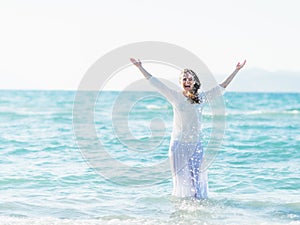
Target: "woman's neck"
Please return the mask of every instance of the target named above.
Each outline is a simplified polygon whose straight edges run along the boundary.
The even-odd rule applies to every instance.
[[[183,90],[182,92],[185,97],[188,97],[189,95],[189,91]]]

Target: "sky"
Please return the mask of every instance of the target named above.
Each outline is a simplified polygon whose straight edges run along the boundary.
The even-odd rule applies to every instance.
[[[18,0],[0,1],[0,72],[1,78],[0,89],[33,89],[76,90],[88,69],[101,57],[114,49],[131,43],[143,41],[159,41],[178,45],[194,53],[206,64],[217,80],[222,80],[233,71],[237,62],[247,59],[247,64],[237,76],[230,87],[230,91],[272,91],[299,92],[300,74],[300,16],[299,11],[300,1],[296,0],[228,0],[224,1],[220,0],[114,0],[107,1],[97,0],[30,0],[24,1]],[[108,86],[113,89],[122,89],[128,80],[141,78],[141,75],[132,71],[121,76]],[[161,74],[163,78],[176,80],[179,74]],[[153,67],[146,67],[150,72]],[[159,75],[159,70],[154,69]],[[125,78],[132,75],[131,79]]]

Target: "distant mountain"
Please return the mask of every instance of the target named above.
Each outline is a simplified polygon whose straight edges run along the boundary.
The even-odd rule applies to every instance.
[[[276,71],[272,72],[257,68],[253,68],[251,69],[247,69],[240,71],[232,82],[228,87],[228,91],[256,92],[300,92],[300,72],[282,71]],[[228,74],[226,75],[216,75],[216,80],[222,81]]]

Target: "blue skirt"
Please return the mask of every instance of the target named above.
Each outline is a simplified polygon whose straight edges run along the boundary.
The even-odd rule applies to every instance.
[[[188,143],[176,141],[172,141],[170,145],[169,154],[171,167],[173,178],[173,195],[180,197],[193,197],[199,199],[204,199],[208,197],[208,188],[207,169],[203,170],[202,166],[204,158],[203,148],[200,142],[194,143]]]

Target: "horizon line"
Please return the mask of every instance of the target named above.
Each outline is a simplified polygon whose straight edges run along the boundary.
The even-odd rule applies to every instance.
[[[38,91],[61,92],[77,92],[81,91],[86,92],[158,92],[156,91],[135,90],[129,90],[131,91],[125,90],[110,89],[102,90],[84,90],[66,89],[34,89],[36,88],[28,89],[24,88],[20,89],[16,88],[3,88],[5,89],[0,88],[0,91]],[[229,90],[226,90],[225,93],[267,93],[274,94],[278,93],[287,94],[300,94],[300,91],[276,91],[254,91],[248,90],[250,91]]]

